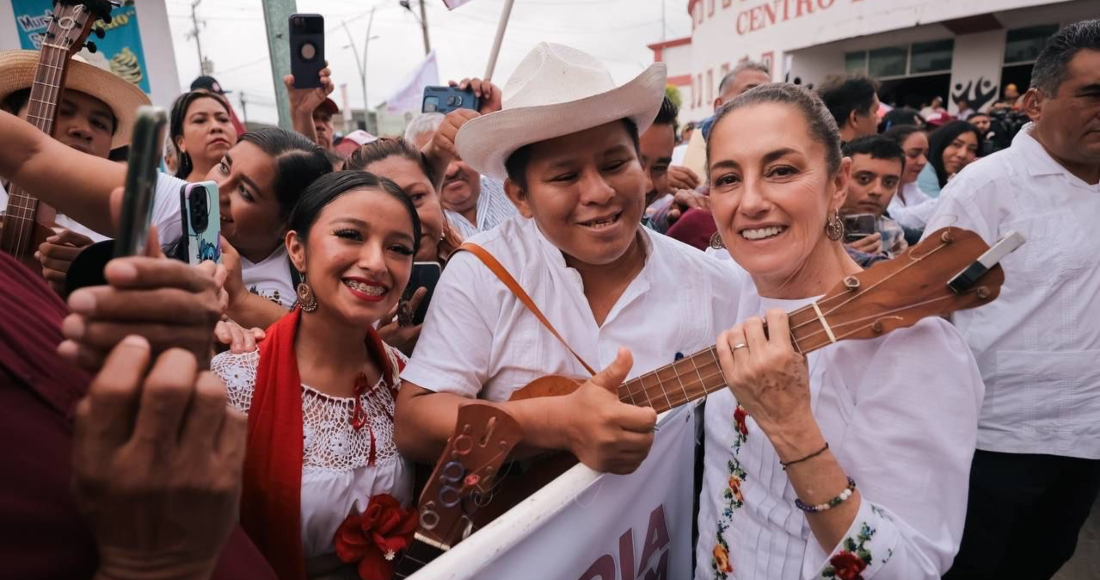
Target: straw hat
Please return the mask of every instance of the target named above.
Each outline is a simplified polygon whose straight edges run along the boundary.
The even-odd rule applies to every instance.
[[[129,144],[138,106],[152,104],[147,95],[135,85],[110,72],[89,64],[77,55],[69,65],[65,86],[67,90],[79,91],[102,101],[109,106],[117,119],[117,127],[112,139],[111,148],[115,149]],[[0,52],[0,102],[16,91],[31,88],[40,53],[32,50],[13,50]]]
[[[506,179],[505,160],[523,146],[575,133],[625,118],[632,119],[641,134],[652,124],[662,104],[666,81],[666,65],[656,62],[626,84],[616,87],[606,66],[588,54],[568,46],[541,42],[524,58],[503,88],[502,110],[468,121],[456,136],[456,146],[461,159],[477,172],[498,180]]]

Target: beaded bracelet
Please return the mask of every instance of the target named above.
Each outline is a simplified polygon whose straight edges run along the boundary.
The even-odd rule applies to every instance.
[[[856,483],[849,475],[847,488],[837,496],[825,503],[811,506],[796,498],[795,503],[796,507],[805,512],[812,513],[816,513],[828,510],[848,500],[852,495],[856,488]]]

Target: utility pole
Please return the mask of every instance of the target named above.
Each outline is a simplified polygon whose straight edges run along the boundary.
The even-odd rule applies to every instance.
[[[372,39],[378,38],[371,35],[374,15],[377,5],[371,9],[368,24],[365,43],[362,58],[360,56],[350,31],[345,22],[342,23],[349,40],[349,45],[355,56],[362,87],[363,95],[363,104],[364,118],[369,107],[367,96],[367,72],[369,49],[369,45]]]
[[[246,125],[248,121],[247,108],[246,93],[242,90],[240,93],[240,101],[242,113],[243,121]]]
[[[187,34],[187,38],[195,38],[200,67],[200,74],[206,74],[205,68],[205,61],[201,47],[200,34],[200,22],[197,18],[196,9],[202,0],[193,0],[191,7],[191,15],[193,27]]]
[[[264,15],[274,88],[279,115],[279,127],[290,130],[293,126],[290,112],[288,92],[283,82],[283,77],[290,72],[289,17],[297,11],[295,0],[263,0],[262,4]]]
[[[425,56],[429,55],[431,51],[425,5],[425,0],[419,0],[420,12],[421,15],[420,22],[422,29],[423,38],[425,50]]]

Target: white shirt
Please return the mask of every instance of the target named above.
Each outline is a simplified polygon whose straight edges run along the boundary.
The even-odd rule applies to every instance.
[[[273,253],[259,263],[253,263],[243,256],[240,257],[244,282],[246,287],[250,293],[262,296],[288,309],[292,308],[297,300],[296,293],[290,271],[291,265],[285,245],[280,245]]]
[[[457,229],[463,238],[468,238],[497,226],[506,219],[518,214],[517,209],[504,190],[501,182],[481,175],[480,182],[480,193],[477,201],[476,214],[477,225],[473,224],[461,214],[448,209],[443,209],[446,217],[453,227]]]
[[[861,577],[914,580],[937,579],[949,568],[960,545],[968,496],[969,471],[976,438],[976,421],[983,391],[978,369],[960,334],[946,321],[934,317],[875,339],[844,341],[808,354],[809,381],[813,413],[830,448],[845,473],[854,479],[863,501],[844,539],[829,554],[821,548],[801,510],[794,503],[797,496],[769,440],[750,415],[744,422],[748,434],[741,438],[733,420],[737,402],[729,389],[709,396],[705,407],[704,474],[699,513],[699,538],[696,548],[696,579],[782,580],[840,578],[835,564],[848,557],[840,552],[865,550],[870,562]],[[750,280],[740,294],[742,319],[774,307],[791,311],[811,301],[760,298]]]
[[[303,384],[303,458],[301,504],[301,527],[304,557],[308,558],[333,553],[335,532],[351,512],[360,513],[366,509],[372,496],[381,493],[388,493],[407,507],[412,501],[412,466],[399,455],[393,440],[394,399],[380,378],[379,385],[361,397],[362,408],[369,414],[370,429],[355,430],[348,421],[355,403],[352,398],[332,397]],[[256,379],[259,351],[236,355],[228,352],[217,355],[211,362],[211,369],[225,381],[230,405],[245,413],[249,412]],[[367,465],[372,445],[371,432],[374,436],[376,458],[373,466]],[[394,349],[386,347],[392,356],[403,357]]]
[[[927,224],[928,219],[936,209],[938,198],[932,198],[923,192],[916,181],[902,185],[897,195],[892,198],[887,210],[890,217],[906,228],[918,230],[923,230]]]
[[[1031,135],[1029,124],[1017,134],[1009,148],[974,162],[948,184],[926,232],[949,225],[975,230],[990,246],[1012,229],[1026,237],[1025,245],[1002,261],[1006,280],[996,301],[980,308],[955,313],[953,319],[976,356],[987,390],[980,418],[978,448],[993,452],[1049,454],[1100,460],[1100,239],[1094,231],[1100,221],[1100,184],[1088,184],[1059,165]]]
[[[730,321],[735,320],[739,278],[733,269],[687,245],[640,227],[647,250],[645,265],[612,308],[602,326],[596,325],[577,270],[567,267],[562,252],[543,236],[534,221],[518,216],[471,240],[485,248],[513,275],[572,348],[598,371],[613,362],[620,345],[632,350],[634,363],[629,378],[674,362],[678,353],[689,355],[713,345],[715,337],[727,326],[715,323],[715,312],[726,313]],[[497,401],[509,400],[512,392],[549,373],[585,378],[587,372],[483,263],[470,253],[460,252],[452,256],[437,287],[411,361],[401,378],[429,390]]]

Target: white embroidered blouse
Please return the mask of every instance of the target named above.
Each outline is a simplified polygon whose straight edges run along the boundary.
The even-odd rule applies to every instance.
[[[931,318],[875,339],[843,341],[808,354],[812,411],[841,468],[855,480],[861,495],[861,507],[843,540],[830,551],[823,549],[812,534],[805,515],[795,505],[796,495],[771,443],[752,418],[739,413],[736,401],[729,389],[708,396],[705,409],[705,454],[696,555],[695,579],[796,580],[848,578],[937,579],[950,567],[961,541],[967,501],[969,469],[976,442],[977,416],[984,390],[974,358],[959,332],[942,318]],[[773,307],[791,311],[810,301],[764,299],[744,289],[739,310],[744,318]]]
[[[412,466],[398,454],[393,438],[394,398],[380,379],[373,389],[362,395],[361,404],[369,419],[371,429],[354,429],[350,422],[354,406],[354,399],[329,396],[302,384],[303,424],[303,460],[301,506],[301,526],[304,558],[334,553],[334,535],[349,513],[365,511],[372,494],[389,493],[407,507],[412,499]],[[210,366],[226,383],[230,405],[246,414],[249,410],[255,386],[259,351],[236,355],[226,352],[215,357]],[[371,450],[371,431],[375,439],[375,465],[368,465]],[[403,359],[403,355],[387,346],[390,353]]]

